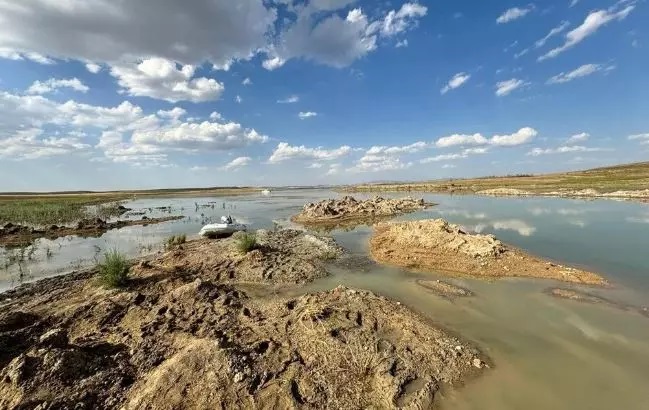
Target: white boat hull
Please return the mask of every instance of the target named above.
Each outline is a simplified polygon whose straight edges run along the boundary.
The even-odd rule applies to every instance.
[[[230,235],[236,232],[243,231],[247,231],[247,226],[243,224],[235,223],[230,224],[222,223],[217,224],[212,224],[206,225],[200,230],[199,235],[202,236],[219,236]]]

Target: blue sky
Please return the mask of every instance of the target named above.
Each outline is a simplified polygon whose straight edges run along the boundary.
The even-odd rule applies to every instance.
[[[20,2],[0,0],[0,191],[143,188],[236,185],[285,185],[346,183],[386,180],[413,180],[568,170],[649,159],[649,9],[645,0],[561,0],[538,2],[464,0],[460,1],[248,0],[197,0],[190,3],[167,0],[24,0]]]

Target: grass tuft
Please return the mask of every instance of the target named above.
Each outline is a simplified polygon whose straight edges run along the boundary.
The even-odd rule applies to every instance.
[[[168,238],[165,242],[165,248],[167,249],[171,249],[182,244],[186,243],[186,236],[187,235],[184,234],[180,235],[175,235]]]
[[[237,237],[237,247],[240,252],[245,254],[251,251],[260,248],[256,238],[255,234],[248,233],[244,233]]]
[[[99,273],[99,277],[102,284],[108,288],[117,288],[122,287],[127,283],[130,268],[130,264],[124,255],[116,250],[110,250],[104,254],[104,261],[98,265]]]

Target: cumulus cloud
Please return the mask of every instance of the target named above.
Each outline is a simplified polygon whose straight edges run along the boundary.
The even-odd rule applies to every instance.
[[[239,169],[246,166],[251,162],[252,158],[248,157],[238,157],[233,160],[221,168],[223,170],[230,171]]]
[[[31,128],[17,131],[12,135],[7,138],[0,138],[0,158],[8,158],[16,160],[36,159],[46,157],[62,155],[68,155],[89,149],[90,145],[82,141],[83,134],[70,133],[70,135],[62,137],[54,136],[44,137],[44,130],[37,128]]]
[[[470,79],[471,75],[463,72],[454,75],[444,87],[440,90],[441,94],[445,94],[449,91],[458,88],[464,84]]]
[[[598,10],[590,12],[582,24],[569,32],[565,36],[565,43],[561,46],[553,49],[537,59],[540,61],[555,57],[580,43],[588,37],[594,34],[602,27],[615,20],[620,21],[625,19],[635,8],[635,1],[622,0],[612,7],[606,10]],[[620,9],[621,5],[624,8]]]
[[[39,81],[35,81],[26,91],[28,94],[45,94],[53,92],[61,88],[69,88],[73,90],[85,93],[89,90],[89,87],[82,83],[77,77],[69,79],[56,79],[52,78],[47,80],[43,82]]]
[[[500,97],[505,96],[516,90],[530,84],[520,79],[513,78],[505,81],[498,82],[496,85],[496,95]]]
[[[570,24],[568,21],[562,21],[559,25],[555,27],[544,37],[536,42],[535,45],[538,48],[544,46],[547,41],[551,38],[561,33],[566,29],[567,29]]]
[[[138,96],[144,96],[174,102],[182,101],[201,102],[215,100],[220,97],[224,89],[223,85],[215,80],[202,77],[194,79],[195,67],[191,65],[179,66],[171,60],[160,58],[149,58],[137,64],[123,64],[113,65],[110,74],[117,78],[119,84],[129,95]]]
[[[298,117],[303,120],[306,119],[318,116],[319,115],[315,112],[307,111],[309,112],[300,112],[298,113]]]
[[[91,73],[96,74],[100,72],[102,68],[102,66],[98,64],[90,62],[85,64],[86,69]]]
[[[268,160],[271,163],[278,163],[295,159],[324,161],[335,160],[347,155],[353,150],[348,146],[341,146],[340,148],[328,150],[321,147],[313,148],[309,148],[303,145],[299,146],[292,146],[285,142],[280,142]]]
[[[284,99],[277,100],[277,103],[284,104],[290,104],[299,102],[299,97],[296,95],[292,95]]]
[[[641,134],[637,134],[628,136],[628,139],[631,140],[639,141],[641,145],[649,145],[649,133],[643,133]]]
[[[533,10],[533,6],[528,6],[530,7],[524,8],[515,7],[507,10],[500,15],[496,20],[498,24],[502,24],[510,22],[521,18],[527,15]]]
[[[549,84],[557,84],[566,83],[579,78],[583,77],[588,76],[597,72],[608,72],[617,68],[613,65],[591,64],[585,64],[572,71],[567,73],[563,72],[550,78],[547,82]]]
[[[585,142],[586,141],[590,138],[590,134],[585,132],[584,132],[573,135],[566,140],[566,145],[569,145],[581,142]]]
[[[242,81],[242,85],[252,85],[252,80],[250,78],[246,78]]]
[[[356,164],[352,167],[347,169],[347,171],[360,173],[371,172],[378,172],[402,170],[409,168],[415,163],[411,162],[402,162],[399,157],[388,155],[376,155],[366,154],[356,162]]]
[[[458,153],[446,154],[442,154],[430,157],[424,158],[419,161],[422,164],[424,164],[436,162],[449,161],[468,158],[470,155],[481,154],[485,154],[489,150],[486,148],[468,148]]]
[[[226,67],[238,59],[249,59],[267,44],[267,34],[271,32],[277,17],[276,9],[265,6],[263,0],[195,0],[189,5],[183,2],[147,0],[133,1],[94,0],[88,3],[44,0],[23,0],[18,8],[14,2],[0,2],[0,46],[16,53],[37,53],[43,56],[58,58],[70,58],[83,61],[102,62],[133,61],[139,58],[156,56],[185,64],[197,64],[207,61],[218,67]]]
[[[380,39],[389,39],[416,26],[418,19],[426,15],[427,8],[417,3],[406,3],[398,10],[392,10],[372,21],[358,8],[349,11],[345,19],[336,13],[323,17],[316,6],[297,8],[296,18],[268,49],[268,58],[262,63],[265,68],[271,70],[279,68],[287,61],[293,58],[300,58],[339,68],[346,67],[356,60],[365,56],[377,48]],[[340,2],[336,2],[323,9],[330,11],[342,7]],[[351,3],[345,1],[345,6]]]
[[[527,143],[534,139],[539,134],[535,129],[528,127],[524,127],[512,134],[502,135],[495,135],[488,139],[481,134],[477,133],[472,135],[456,134],[438,139],[436,143],[436,147],[445,148],[454,146],[483,145],[487,145],[505,147],[522,145]],[[467,153],[485,153],[486,149],[476,149],[472,151],[467,151]]]

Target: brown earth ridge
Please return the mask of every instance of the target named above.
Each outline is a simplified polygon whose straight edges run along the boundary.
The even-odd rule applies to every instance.
[[[405,222],[389,222],[376,225],[373,235],[370,240],[370,252],[373,258],[379,262],[420,270],[451,272],[485,278],[522,277],[551,279],[575,283],[594,285],[608,285],[607,281],[597,274],[549,262],[503,243],[492,235],[470,234],[457,225],[451,224],[442,219]]]
[[[0,294],[0,408],[77,409],[140,409],[285,408],[289,409],[434,408],[446,390],[482,373],[491,363],[478,349],[437,327],[400,304],[366,291],[338,287],[330,291],[285,298],[275,294],[276,286],[307,282],[327,274],[326,262],[338,257],[343,251],[330,239],[291,230],[258,232],[259,248],[246,254],[237,253],[237,237],[214,241],[201,240],[179,245],[162,254],[143,259],[133,267],[126,288],[109,291],[98,286],[94,270],[46,279]],[[249,283],[256,283],[256,291],[267,289],[266,296],[249,296]]]

